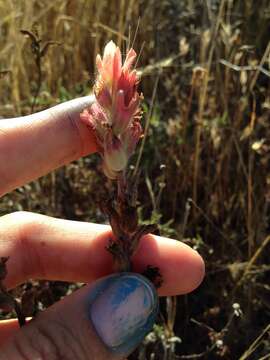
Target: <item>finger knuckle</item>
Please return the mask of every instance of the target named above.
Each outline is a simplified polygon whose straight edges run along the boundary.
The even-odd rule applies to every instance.
[[[37,322],[31,331],[25,332],[24,336],[20,336],[14,339],[14,351],[16,351],[18,359],[27,360],[31,360],[35,359],[42,360],[86,360],[84,351],[81,345],[77,340],[75,334],[67,327],[63,324],[57,321],[53,321],[49,323],[41,322]]]

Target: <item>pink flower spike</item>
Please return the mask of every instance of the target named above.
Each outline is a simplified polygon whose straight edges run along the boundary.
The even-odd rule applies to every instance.
[[[135,60],[137,56],[136,52],[132,48],[128,51],[123,67],[123,71],[129,71]]]
[[[92,104],[92,105],[89,109],[85,109],[80,115],[81,120],[94,131],[96,138],[98,143],[102,142],[105,135],[106,128],[109,126],[109,121],[105,112],[101,106],[100,106],[97,102]]]
[[[101,85],[97,82],[100,82],[109,88],[113,91],[121,74],[122,63],[120,50],[111,40],[106,46],[104,50],[104,54],[102,60],[99,54],[98,56],[97,54],[96,63],[100,77],[98,79],[96,84],[99,89]]]
[[[137,84],[137,77],[136,72],[135,70],[128,73],[126,72],[122,72],[118,82],[118,90],[123,90],[125,95],[125,103],[127,107],[134,96],[137,92],[136,86]]]
[[[107,167],[112,171],[117,172],[121,171],[126,167],[128,159],[128,157],[125,151],[124,147],[119,139],[113,135],[111,131],[108,131],[105,137],[104,144],[104,160]]]
[[[121,75],[122,64],[121,55],[120,49],[117,47],[115,51],[114,57],[113,60],[113,69],[112,74],[113,72],[112,83],[112,91],[115,91],[116,87],[117,89],[117,84],[119,79]]]
[[[134,116],[137,111],[140,100],[138,93],[135,94],[133,98],[129,103],[127,107],[125,100],[125,94],[123,90],[119,90],[116,97],[115,104],[114,126],[115,133],[118,134],[125,132],[125,131],[132,121]]]
[[[102,87],[101,91],[98,91],[96,87],[95,91],[95,95],[98,102],[102,107],[109,109],[112,107],[112,100],[110,92],[108,88],[104,87]]]
[[[106,177],[112,180],[115,180],[117,178],[118,174],[119,173],[114,171],[106,164],[105,160],[102,165],[103,171]]]
[[[84,109],[82,113],[80,114],[80,118],[83,123],[87,126],[91,128],[93,131],[95,128],[95,121],[92,115],[91,114],[88,109]]]
[[[98,73],[94,88],[96,102],[91,105],[89,109],[84,111],[80,116],[83,122],[93,129],[98,143],[100,147],[100,152],[104,161],[103,168],[106,176],[114,179],[118,176],[118,172],[123,171],[127,164],[129,158],[134,151],[137,144],[142,133],[142,129],[139,123],[140,106],[141,96],[137,93],[138,78],[136,70],[132,68],[136,58],[136,52],[132,49],[129,50],[123,64],[122,63],[120,48],[115,45],[111,40],[105,47],[103,56],[97,55],[96,62]]]
[[[111,63],[114,56],[116,52],[118,47],[117,47],[115,43],[112,40],[105,46],[104,51],[103,60],[105,65],[107,65]],[[121,63],[120,66],[122,65]]]
[[[103,71],[102,70],[103,65],[102,64],[102,60],[100,55],[98,54],[96,57],[96,65],[99,72]]]
[[[134,121],[127,129],[125,133],[122,135],[126,151],[127,152],[129,157],[132,155],[140,138],[142,137],[142,132],[143,134],[142,128],[139,122],[138,121]]]

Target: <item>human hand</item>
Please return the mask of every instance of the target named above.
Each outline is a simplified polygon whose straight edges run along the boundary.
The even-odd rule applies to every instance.
[[[112,257],[105,249],[112,232],[108,226],[51,218],[43,215],[24,212],[18,212],[0,217],[0,257],[11,257],[7,263],[8,274],[4,284],[10,289],[32,278],[39,279],[85,282],[89,284],[41,313],[32,321],[19,330],[16,320],[0,321],[0,360],[41,359],[121,359],[129,354],[138,344],[153,324],[157,307],[155,294],[148,282],[139,275],[133,274],[117,274],[107,277],[113,270]],[[36,114],[20,118],[0,120],[0,196],[18,187],[82,156],[95,152],[96,148],[94,137],[79,119],[80,112],[92,101],[90,96],[70,101]],[[199,254],[181,242],[147,234],[142,240],[134,259],[134,271],[142,272],[149,264],[159,267],[164,281],[162,286],[158,291],[160,295],[172,295],[188,293],[198,286],[204,275],[204,264]],[[113,307],[112,300],[117,300]]]

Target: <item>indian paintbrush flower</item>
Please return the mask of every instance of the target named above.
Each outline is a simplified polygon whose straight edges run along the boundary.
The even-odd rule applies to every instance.
[[[98,72],[97,79],[94,88],[94,92],[96,100],[88,109],[85,109],[81,115],[81,120],[90,127],[94,132],[99,149],[99,151],[103,158],[103,169],[106,176],[112,179],[116,179],[120,173],[124,170],[131,155],[134,151],[137,144],[142,134],[142,129],[140,123],[140,116],[141,112],[140,107],[141,96],[137,90],[139,79],[135,69],[132,69],[136,56],[136,52],[132,49],[129,50],[123,63],[120,50],[112,40],[105,46],[103,57],[98,55],[96,61]]]
[[[137,87],[139,80],[133,65],[136,58],[136,53],[133,49],[129,50],[123,63],[120,49],[111,40],[105,47],[103,57],[98,55],[96,61],[98,73],[94,88],[95,100],[91,106],[82,112],[81,119],[94,132],[99,152],[103,159],[103,171],[107,177],[117,181],[117,193],[108,194],[107,198],[100,202],[101,211],[108,216],[113,233],[113,237],[106,248],[113,255],[118,271],[132,271],[132,257],[136,250],[142,237],[147,234],[156,230],[156,224],[140,225],[136,205],[137,183],[128,178],[125,171],[128,161],[142,135],[142,128],[140,124],[141,111],[140,104],[142,96],[138,94]],[[158,269],[150,266],[145,272],[157,286],[160,282],[160,275]]]

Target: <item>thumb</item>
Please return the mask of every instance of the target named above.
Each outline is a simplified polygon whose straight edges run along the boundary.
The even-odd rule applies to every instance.
[[[30,360],[43,359],[58,360],[69,359],[84,360],[93,359],[97,360],[110,359],[123,359],[133,351],[151,329],[154,323],[158,310],[158,300],[156,290],[148,280],[139,274],[129,273],[113,274],[99,280],[92,285],[86,286],[41,313],[32,321],[15,333],[6,345],[1,349],[0,360]]]

